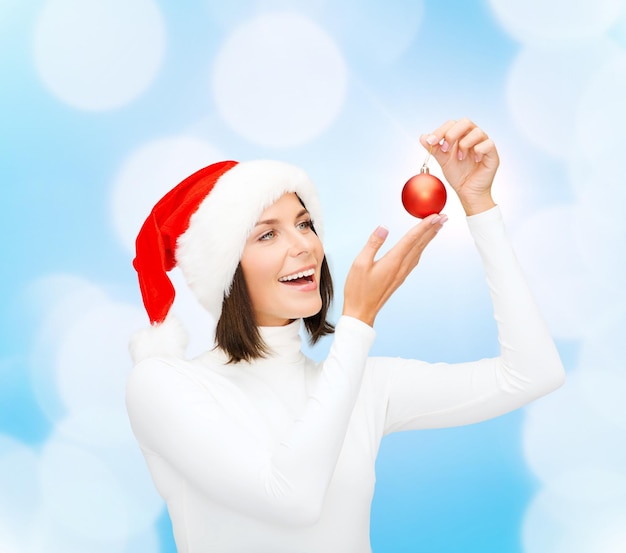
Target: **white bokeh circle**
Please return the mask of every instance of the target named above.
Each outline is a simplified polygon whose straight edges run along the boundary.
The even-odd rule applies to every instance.
[[[578,370],[568,374],[564,386],[549,396],[537,401],[526,409],[526,418],[523,430],[523,446],[526,462],[537,477],[544,481],[549,481],[566,470],[592,469],[622,473],[626,464],[626,443],[623,439],[624,429],[591,408],[583,388],[584,384]]]
[[[152,141],[144,145],[131,154],[122,166],[113,183],[111,204],[113,225],[122,243],[130,252],[134,252],[135,239],[144,221],[157,201],[167,192],[192,173],[214,162],[222,161],[220,152],[206,141],[190,136],[177,136]]]
[[[165,503],[158,493],[147,467],[146,462],[137,443],[133,441],[117,447],[103,448],[96,450],[99,459],[110,469],[116,480],[121,486],[125,493],[125,502],[130,532],[135,533],[148,531],[165,508]]]
[[[626,511],[626,474],[588,469],[570,471],[565,469],[546,484],[544,488],[537,494],[529,506],[524,517],[522,541],[525,553],[621,553],[626,545],[623,522]]]
[[[132,362],[128,350],[128,343],[131,335],[147,323],[144,312],[137,307],[116,303],[109,301],[93,306],[85,306],[84,312],[74,319],[59,343],[57,358],[57,376],[59,393],[68,411],[88,411],[98,407],[106,412],[110,409],[124,412],[124,395],[125,383],[132,366]]]
[[[42,508],[36,521],[32,526],[31,531],[27,539],[21,541],[25,544],[15,553],[137,553],[141,552],[152,553],[159,551],[160,547],[157,529],[153,527],[147,531],[119,537],[87,536],[77,534],[60,525],[46,510]]]
[[[585,154],[588,160],[598,163],[617,158],[621,160],[621,133],[626,123],[626,62],[626,52],[622,49],[619,55],[612,56],[599,66],[597,70],[591,73],[581,96],[576,116],[577,127],[576,132],[580,151]]]
[[[128,551],[127,542],[153,541],[152,530],[157,519],[163,511],[165,504],[155,488],[140,450],[134,442],[115,447],[98,448],[67,441],[57,427],[43,447],[35,481],[41,484],[41,500],[36,518],[30,521],[32,526],[40,526],[39,531],[62,550],[63,543],[73,550],[82,544],[90,550],[107,551],[106,546],[112,551]],[[54,521],[51,526],[45,521]]]
[[[28,531],[33,519],[40,498],[39,493],[38,469],[39,465],[38,458],[34,450],[12,438],[0,434],[0,525],[8,525],[18,536]],[[4,546],[8,548],[8,544],[3,543],[0,536],[0,551],[5,552]]]
[[[333,4],[329,13],[328,26],[337,30],[337,38],[351,54],[379,63],[390,63],[398,59],[413,42],[419,31],[424,16],[424,4],[422,0],[413,0],[409,2],[363,2],[359,0],[344,0]]]
[[[34,50],[35,64],[40,77],[47,88],[62,101],[78,109],[93,111],[110,110],[127,104],[146,90],[154,80],[161,66],[165,48],[165,24],[157,4],[152,0],[48,0],[42,8],[34,29]]]
[[[626,203],[626,189],[624,185],[622,157],[613,151],[610,158],[606,155],[592,160],[586,160],[582,154],[568,163],[568,182],[574,191],[580,212],[584,217],[585,221],[592,223],[600,220],[604,221],[604,226],[618,232],[626,227],[626,222],[623,217],[623,210]],[[607,138],[607,154],[610,149],[619,147],[619,139],[615,136]],[[590,261],[593,257],[593,251],[588,252]],[[581,242],[588,242],[582,236]],[[579,152],[583,153],[581,147]]]
[[[24,549],[21,545],[18,545],[18,541],[13,532],[9,528],[4,526],[4,522],[0,521],[0,550],[4,553],[23,553]]]
[[[543,209],[525,220],[516,230],[513,236],[513,242],[530,287],[553,335],[560,338],[575,339],[582,336],[588,323],[588,316],[594,305],[594,296],[589,287],[588,269],[582,261],[575,229],[578,224],[578,211],[574,206],[560,205],[556,207]]]
[[[224,43],[216,58],[213,75],[213,90],[217,107],[221,116],[232,129],[251,142],[264,146],[278,148],[297,146],[316,138],[330,126],[339,113],[345,99],[347,84],[347,68],[341,53],[331,38],[311,20],[293,13],[275,13],[261,16],[238,27]]]
[[[119,405],[115,407],[108,407],[100,405],[89,407],[82,406],[78,409],[73,409],[63,418],[56,421],[55,431],[67,441],[91,446],[104,447],[115,447],[121,444],[134,443],[134,438],[131,431],[126,411]],[[123,391],[119,394],[118,403],[123,404]]]
[[[579,0],[573,3],[569,0],[489,0],[493,13],[504,29],[517,39],[525,43],[544,43],[573,40],[601,35],[617,22],[624,8],[623,0]]]
[[[118,441],[129,433],[123,418],[125,382],[132,366],[128,345],[131,335],[147,324],[147,318],[142,308],[112,301],[101,288],[78,277],[70,275],[48,275],[28,286],[27,300],[38,305],[41,321],[35,341],[31,365],[33,386],[37,399],[43,410],[54,422],[64,419],[68,434],[75,438],[88,436],[91,422],[100,430],[93,439]]]
[[[163,509],[163,502],[155,489],[142,456],[133,438],[124,405],[125,384],[132,365],[127,346],[130,335],[148,321],[142,309],[113,301],[100,288],[72,275],[52,275],[41,279],[29,287],[28,301],[39,305],[42,317],[42,326],[37,342],[38,358],[51,360],[45,372],[47,377],[38,381],[51,384],[41,403],[46,407],[58,400],[63,408],[53,417],[54,428],[29,474],[26,448],[12,448],[9,456],[3,456],[0,442],[0,467],[14,474],[7,462],[20,463],[20,470],[36,488],[36,505],[28,504],[35,515],[24,514],[19,517],[32,528],[37,528],[37,535],[29,536],[27,551],[47,553],[83,551],[128,553],[128,543],[158,542],[151,529]],[[29,497],[24,493],[10,507],[18,515],[25,510],[19,506]],[[11,486],[3,486],[0,476],[0,492],[11,502]]]
[[[589,292],[594,295],[595,312],[600,313],[604,310],[610,311],[617,305],[626,305],[626,288],[623,284],[626,280],[626,257],[617,253],[623,251],[626,243],[626,221],[623,216],[624,206],[626,202],[626,188],[624,184],[622,156],[617,151],[619,144],[617,129],[613,129],[614,135],[602,140],[606,149],[602,156],[590,161],[581,156],[569,163],[569,182],[576,195],[580,222],[575,228],[576,240],[580,247],[581,260],[588,267],[590,275]],[[590,326],[595,323],[590,319]]]
[[[122,539],[132,533],[128,508],[127,495],[121,483],[102,458],[82,447],[52,438],[47,441],[41,452],[40,476],[43,508],[51,519],[72,534],[85,538],[100,539]]]
[[[58,378],[57,361],[59,345],[63,342],[68,329],[82,316],[86,309],[109,301],[104,291],[99,287],[77,276],[68,274],[51,274],[40,278],[27,286],[26,303],[31,304],[38,315],[40,323],[33,344],[30,362],[32,387],[37,401],[42,410],[50,420],[55,421],[65,416],[67,408],[64,404],[58,390]]]
[[[604,317],[594,322],[590,327],[582,344],[578,362],[578,370],[581,381],[581,387],[582,397],[593,411],[606,420],[607,424],[619,426],[626,432],[626,402],[624,402],[624,393],[626,389],[626,373],[624,369],[623,348],[624,329],[626,329],[626,302],[615,306],[612,312],[608,311],[604,313]]]
[[[225,29],[230,29],[249,18],[251,13],[262,13],[273,12],[287,8],[291,11],[305,15],[318,16],[322,12],[324,8],[331,0],[237,0],[237,2],[225,2],[222,0],[205,0],[211,19]]]
[[[621,49],[608,39],[598,39],[548,47],[527,47],[521,50],[510,68],[507,83],[507,102],[515,123],[532,143],[559,159],[569,159],[577,155],[577,131],[580,126],[579,104],[589,86],[590,75],[607,60],[619,55]],[[604,136],[599,140],[587,136],[587,144],[596,141],[596,148],[604,144]],[[585,113],[595,114],[604,108],[591,105]],[[592,98],[597,100],[597,94],[591,93]]]

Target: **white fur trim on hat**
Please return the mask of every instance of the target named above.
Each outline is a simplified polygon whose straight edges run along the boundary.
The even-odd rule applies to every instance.
[[[217,321],[220,317],[224,295],[229,293],[233,277],[241,257],[247,239],[264,210],[273,204],[285,193],[294,192],[299,196],[314,220],[316,232],[322,238],[322,222],[320,205],[314,185],[302,169],[283,162],[266,160],[259,160],[239,163],[220,177],[213,188],[190,219],[189,227],[178,239],[176,250],[176,259],[190,287],[200,302]]]
[[[188,344],[188,335],[185,328],[177,317],[170,312],[162,323],[152,325],[142,329],[135,333],[131,338],[129,348],[131,356],[135,364],[145,359],[152,357],[172,356],[180,358],[184,358],[186,349]]]

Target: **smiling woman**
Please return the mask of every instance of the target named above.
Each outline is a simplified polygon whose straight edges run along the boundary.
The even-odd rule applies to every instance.
[[[450,121],[421,139],[438,161],[468,215],[468,224],[486,269],[501,345],[500,357],[456,364],[432,364],[410,359],[367,357],[375,336],[373,327],[377,314],[414,268],[448,217],[433,213],[409,230],[384,256],[376,257],[388,234],[386,229],[378,226],[356,258],[345,281],[343,311],[335,329],[325,320],[333,290],[323,248],[321,211],[314,186],[300,169],[275,161],[225,162],[210,165],[187,178],[157,203],[139,233],[135,259],[142,295],[152,326],[135,336],[132,347],[136,363],[127,385],[127,407],[133,429],[158,489],[168,504],[178,551],[354,553],[370,552],[370,508],[374,491],[376,458],[382,436],[394,431],[463,425],[488,419],[515,409],[559,386],[564,376],[559,356],[531,297],[505,233],[500,214],[491,197],[491,184],[499,162],[494,143],[469,120]],[[178,264],[198,299],[218,322],[214,348],[189,361],[184,356],[184,334],[170,312],[175,292],[166,272]],[[301,353],[300,320],[313,338],[335,331],[328,359],[318,364]]]

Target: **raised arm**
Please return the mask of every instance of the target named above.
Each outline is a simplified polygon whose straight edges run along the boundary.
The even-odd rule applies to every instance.
[[[468,223],[484,266],[497,324],[500,355],[496,358],[457,364],[430,364],[418,361],[375,358],[371,360],[373,373],[383,380],[387,393],[385,432],[410,429],[457,426],[482,421],[513,410],[559,387],[564,380],[564,372],[557,350],[524,278],[504,228],[500,211],[498,207],[468,218]]]
[[[386,414],[386,431],[417,428],[463,425],[494,417],[517,408],[557,387],[563,382],[564,372],[557,350],[526,283],[506,233],[499,208],[495,206],[491,193],[492,183],[499,164],[499,158],[494,142],[470,120],[449,121],[432,133],[421,137],[422,144],[430,150],[442,168],[446,179],[458,195],[468,217],[468,224],[484,266],[497,323],[500,357],[459,364],[429,364],[417,361],[373,359],[374,371],[383,377],[388,395]]]

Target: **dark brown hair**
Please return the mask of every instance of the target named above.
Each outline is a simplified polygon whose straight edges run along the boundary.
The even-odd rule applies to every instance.
[[[221,315],[216,327],[216,343],[229,357],[229,362],[250,361],[267,356],[270,352],[262,339],[255,319],[251,301],[241,266],[239,263],[233,278],[230,294],[224,297]],[[304,318],[304,324],[309,334],[309,340],[311,344],[315,344],[322,337],[334,332],[334,326],[326,320],[333,296],[333,284],[328,264],[324,256],[321,267],[320,280],[320,290],[322,306],[318,313],[310,317]]]

